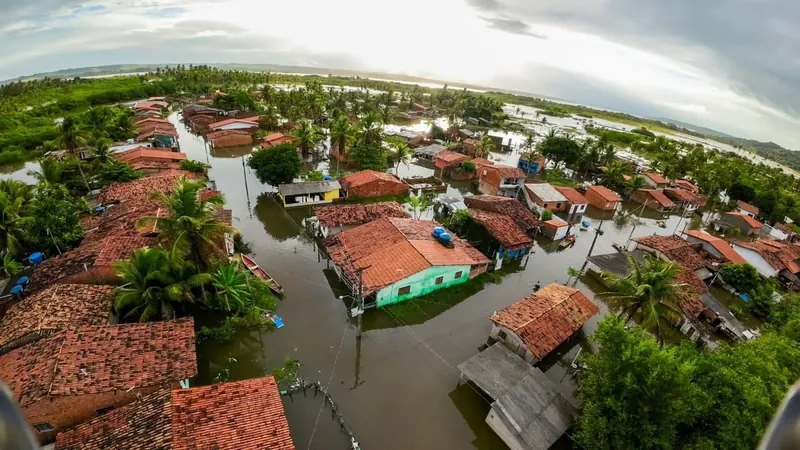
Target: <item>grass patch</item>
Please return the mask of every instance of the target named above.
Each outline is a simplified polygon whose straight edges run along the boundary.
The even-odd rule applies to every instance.
[[[543,178],[546,182],[555,186],[570,187],[574,187],[578,184],[575,181],[571,180],[565,176],[561,171],[555,170],[549,169],[551,170],[543,170]]]
[[[748,329],[764,327],[764,322],[750,311],[747,304],[740,298],[724,289],[714,286],[709,288],[712,295],[721,303],[729,309],[740,322]]]

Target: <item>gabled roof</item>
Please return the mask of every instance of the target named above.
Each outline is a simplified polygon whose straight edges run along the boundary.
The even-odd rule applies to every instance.
[[[253,117],[245,118],[235,118],[227,119],[209,124],[208,127],[214,129],[222,127],[231,124],[236,123],[240,123],[248,125],[252,127],[257,127],[259,119],[258,115]]]
[[[278,192],[283,196],[290,196],[301,195],[316,194],[334,191],[338,191],[341,187],[339,182],[335,181],[306,181],[304,182],[281,184],[278,187]]]
[[[612,202],[617,202],[622,200],[620,196],[616,192],[612,191],[606,187],[601,185],[593,185],[588,188],[587,191],[592,191],[596,193],[602,197],[607,201]]]
[[[690,203],[697,203],[695,195],[689,191],[684,189],[676,188],[666,188],[663,192],[669,198],[673,200]]]
[[[675,235],[667,236],[660,236],[654,235],[636,238],[634,241],[643,246],[645,246],[662,253],[670,260],[675,262],[692,270],[695,270],[717,261],[709,255],[706,257],[700,254],[696,248],[699,244],[693,244]]]
[[[750,242],[734,242],[738,246],[752,250],[756,252],[764,258],[774,269],[779,270],[785,269],[794,274],[800,273],[800,265],[797,260],[800,259],[800,247],[794,244],[790,244],[783,242],[764,240],[758,240]]]
[[[239,449],[252,448],[276,450],[291,450],[295,448],[291,438],[279,390],[273,377],[266,377],[185,389],[162,389],[134,403],[112,411],[57,436],[56,450],[155,449],[170,450],[189,449]]]
[[[541,225],[541,221],[521,202],[515,199],[507,197],[490,195],[476,195],[478,196],[465,197],[464,202],[469,208],[476,209],[504,214],[512,218],[517,224],[521,228],[526,232],[537,228]]]
[[[699,192],[699,187],[691,182],[687,180],[683,179],[679,179],[674,181],[674,184],[679,187],[685,189],[687,189],[693,192]]]
[[[652,189],[643,189],[638,191],[654,200],[663,207],[668,208],[674,207],[675,203],[666,196],[663,191]]]
[[[293,142],[294,138],[293,137],[280,132],[276,132],[268,135],[264,137],[262,141],[261,146],[266,148],[276,146],[280,144],[285,143]]]
[[[720,238],[698,230],[685,230],[685,234],[708,243],[714,247],[727,261],[736,264],[742,264],[746,263],[746,260],[734,250],[727,242]]]
[[[737,207],[742,210],[750,213],[757,216],[760,212],[759,208],[755,206],[740,200],[738,200],[737,203]]]
[[[763,228],[763,223],[747,215],[735,212],[729,212],[725,214],[732,217],[737,217],[744,221],[752,228]]]
[[[335,206],[320,206],[312,208],[320,224],[326,227],[335,227],[351,225],[359,225],[371,222],[375,220],[387,217],[409,218],[410,216],[398,202],[380,202],[379,203],[363,204],[355,204]]]
[[[33,333],[57,331],[91,325],[102,325],[108,323],[111,304],[110,294],[115,288],[111,286],[63,284],[54,286],[24,298],[23,300],[9,308],[0,323],[0,347]]]
[[[452,236],[453,248],[447,248],[435,240],[432,235],[434,228],[441,225],[433,221],[428,221],[398,218],[383,218],[343,232],[326,240],[329,255],[334,262],[353,283],[358,283],[357,269],[366,268],[363,272],[364,295],[369,295],[393,283],[433,266],[489,264],[489,260],[477,250],[456,236]]]
[[[386,173],[372,170],[363,170],[343,177],[339,181],[344,189],[348,189],[366,184],[374,181],[378,181],[401,184],[405,184],[403,182],[394,176]]]
[[[517,167],[507,166],[509,165],[493,164],[495,165],[485,167],[486,170],[494,170],[503,178],[519,178],[524,179],[526,175],[524,171]]]
[[[564,195],[552,185],[545,183],[536,183],[534,184],[525,184],[526,188],[534,195],[543,202],[549,203],[554,202],[568,202],[568,198]]]
[[[212,140],[227,136],[236,135],[248,136],[252,136],[251,130],[247,129],[232,129],[228,130],[221,130],[211,131],[205,134],[207,139]]]
[[[171,121],[170,123],[169,120],[161,118],[139,118],[134,122],[137,127],[141,126],[145,126],[148,124],[160,124],[171,125]]]
[[[467,209],[472,219],[483,225],[492,237],[503,245],[507,251],[512,251],[529,247],[533,242],[532,238],[528,235],[507,215],[476,209]]]
[[[120,161],[126,162],[137,159],[143,158],[151,160],[168,161],[181,161],[187,159],[187,155],[184,153],[167,150],[160,150],[152,148],[141,148],[141,147],[115,154],[113,157]]]
[[[599,312],[598,308],[584,295],[577,289],[557,284],[551,284],[536,292],[531,294],[519,301],[497,312],[490,317],[491,321],[512,331],[521,338],[525,345],[537,359],[541,359],[552,351],[581,328],[588,319]]]
[[[476,166],[480,166],[485,165],[490,166],[496,164],[492,161],[484,158],[475,158],[471,160]]]
[[[450,150],[446,150],[436,154],[435,158],[443,161],[447,163],[452,163],[469,160],[470,158],[467,156]]]
[[[654,182],[658,184],[667,184],[668,180],[661,175],[656,172],[647,172],[642,175],[650,179]]]
[[[0,378],[6,381],[21,406],[25,408],[49,397],[89,394],[165,385],[196,376],[197,372],[195,345],[194,321],[190,318],[173,321],[107,326],[90,326],[60,332],[50,337],[39,340],[0,356]]]
[[[570,187],[555,187],[556,190],[566,197],[569,203],[573,205],[587,205],[588,201],[582,194],[575,189]]]
[[[101,203],[113,201],[128,201],[136,199],[147,199],[152,192],[168,192],[173,189],[181,177],[185,176],[190,179],[198,179],[199,175],[188,171],[179,170],[175,171],[165,171],[151,176],[128,182],[117,183],[104,187],[98,197],[98,201]]]

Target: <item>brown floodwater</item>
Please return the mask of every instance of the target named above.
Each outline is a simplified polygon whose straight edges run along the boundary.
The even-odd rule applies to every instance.
[[[505,449],[504,445],[484,422],[490,404],[468,385],[459,386],[457,365],[475,354],[486,342],[490,328],[489,315],[529,294],[535,284],[566,283],[568,267],[581,268],[594,235],[593,231],[579,232],[575,246],[561,251],[550,240],[537,238],[534,251],[527,260],[502,268],[503,278],[497,283],[487,283],[483,289],[462,290],[448,298],[418,307],[420,313],[398,316],[378,309],[365,313],[363,338],[357,342],[355,326],[347,314],[348,302],[337,298],[348,293],[319,255],[316,243],[303,232],[303,220],[311,215],[311,208],[283,209],[270,194],[273,188],[260,184],[245,163],[249,149],[208,150],[202,138],[192,135],[173,113],[170,117],[178,129],[181,149],[189,158],[212,163],[210,176],[225,195],[227,207],[233,210],[234,222],[252,248],[255,260],[285,287],[285,296],[276,309],[286,326],[273,331],[240,333],[232,342],[222,343],[210,340],[198,343],[199,374],[194,385],[261,376],[281,366],[286,357],[301,361],[300,376],[330,384],[329,391],[363,449]],[[322,397],[296,395],[284,401],[296,448],[347,449],[348,443],[327,408],[321,409]],[[602,312],[588,321],[584,330],[545,359],[539,366],[565,395],[573,395],[575,384],[570,364],[580,349],[589,349],[588,338],[609,309],[599,298],[594,300]],[[611,220],[604,221],[593,254],[613,252],[612,243],[624,244],[632,230],[630,224],[619,227]],[[645,214],[633,235],[672,234],[680,217],[670,216],[664,229],[654,223],[661,216]],[[585,277],[576,284],[590,299],[598,285]],[[449,187],[446,195],[458,196],[470,191],[469,182]],[[327,170],[325,158],[309,160],[304,165],[307,170]],[[429,175],[430,166],[413,164],[403,172]],[[595,227],[608,216],[590,209],[587,215]],[[26,168],[5,176],[27,179]],[[568,437],[556,444],[560,448],[569,447]],[[497,155],[507,161],[515,156]]]

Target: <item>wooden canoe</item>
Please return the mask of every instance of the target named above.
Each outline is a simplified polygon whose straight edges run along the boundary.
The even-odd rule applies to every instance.
[[[241,259],[246,268],[255,276],[265,281],[273,292],[277,294],[281,294],[285,291],[280,284],[275,280],[249,256],[241,254]]]

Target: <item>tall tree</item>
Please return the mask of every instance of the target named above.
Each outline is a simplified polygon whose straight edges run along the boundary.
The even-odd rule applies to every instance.
[[[313,125],[311,121],[307,120],[302,120],[292,132],[294,139],[294,144],[301,150],[303,157],[307,157],[310,153],[311,149],[315,148],[318,143],[323,139],[323,134],[320,128]]]
[[[392,142],[392,145],[395,151],[393,158],[396,164],[395,171],[396,174],[399,174],[399,167],[401,163],[408,166],[410,161],[413,154],[413,150],[409,147],[407,143],[402,141]]]
[[[30,220],[26,215],[28,206],[33,197],[33,191],[31,186],[15,180],[0,180],[0,250],[13,255],[19,255],[24,247],[26,223]]]
[[[26,235],[32,249],[54,253],[58,250],[63,251],[72,247],[79,243],[83,236],[83,230],[80,224],[79,214],[88,211],[88,205],[84,199],[73,197],[63,184],[48,184],[40,183],[36,188],[36,194],[30,205],[29,214],[30,220],[26,221]]]
[[[628,193],[632,194],[636,192],[646,188],[648,186],[643,176],[635,175],[626,182],[625,189]]]
[[[476,157],[484,157],[488,155],[492,151],[496,150],[496,146],[494,140],[487,135],[483,135],[480,139],[475,145],[475,151]]]
[[[278,145],[267,149],[260,149],[253,153],[248,162],[248,166],[254,170],[259,181],[276,187],[281,184],[293,182],[299,173],[301,165],[297,150],[292,144],[287,144]]]
[[[355,136],[355,129],[346,115],[340,113],[332,122],[329,129],[332,146],[336,147],[341,155],[346,155],[348,146],[353,143]]]

